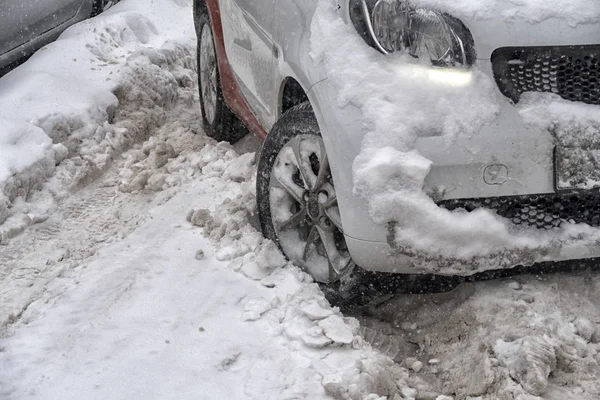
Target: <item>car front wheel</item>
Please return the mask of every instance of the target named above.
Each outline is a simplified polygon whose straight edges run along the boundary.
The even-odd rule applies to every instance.
[[[120,0],[96,0],[93,5],[91,17],[95,16],[103,12],[106,8],[115,4]]]
[[[328,285],[334,284],[351,271],[354,266],[345,241],[335,188],[331,173],[327,155],[315,116],[309,104],[305,103],[289,110],[277,122],[265,141],[258,166],[257,197],[261,227],[265,236],[277,243],[287,258],[310,274],[317,282]]]

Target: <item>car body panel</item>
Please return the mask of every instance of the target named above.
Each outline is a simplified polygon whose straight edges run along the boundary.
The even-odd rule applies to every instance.
[[[310,54],[310,36],[312,20],[318,0],[278,0],[280,5],[274,25],[274,35],[275,43],[278,49],[277,68],[279,87],[288,78],[294,78],[307,93],[314,84],[327,78],[323,65],[315,63]]]
[[[275,0],[220,0],[221,18],[225,48],[230,67],[240,91],[257,118],[267,130],[273,125],[276,119],[275,110],[276,99],[275,80],[274,42],[272,37],[274,10],[278,9]]]
[[[94,0],[0,0],[0,68],[5,66],[33,52],[53,40],[68,27],[90,16]]]
[[[475,42],[477,59],[489,61],[494,50],[503,47],[536,46],[559,46],[596,44],[600,42],[600,24],[594,23],[571,25],[567,19],[550,18],[534,23],[521,19],[515,19],[507,20],[503,18],[479,19],[470,19],[462,17],[461,19],[470,30],[474,38],[479,38]],[[505,0],[500,2],[497,12],[501,13],[515,5],[512,1]]]
[[[409,258],[395,253],[390,245],[388,226],[374,223],[369,213],[367,202],[353,193],[352,167],[366,133],[361,110],[350,103],[340,107],[338,89],[328,80],[322,65],[310,57],[311,23],[318,0],[280,0],[270,37],[276,49],[274,56],[276,80],[274,90],[278,92],[278,110],[270,111],[277,116],[281,111],[281,89],[289,78],[296,80],[306,92],[315,112],[329,157],[345,234],[350,252],[357,264],[366,269],[389,272],[416,272]],[[450,147],[439,137],[418,138],[415,146],[420,153],[434,163],[425,183],[425,190],[436,194],[436,200],[533,194],[554,193],[554,139],[548,131],[526,125],[513,103],[498,91],[499,112],[495,120],[472,138],[459,139]],[[493,80],[491,54],[498,48],[509,46],[550,46],[600,43],[600,24],[569,25],[566,21],[553,18],[534,24],[523,20],[508,22],[504,19],[462,19],[474,36],[477,54],[477,67]],[[575,245],[534,257],[536,261],[557,261],[578,258],[600,257],[600,247],[583,247]],[[506,181],[498,185],[486,183],[484,173],[487,167],[495,165],[505,166],[508,174]],[[339,0],[340,12],[349,24],[346,0]],[[262,124],[262,132],[269,130],[270,124]],[[266,14],[273,10],[263,9]]]
[[[215,49],[218,60],[219,75],[221,80],[221,87],[224,99],[229,108],[241,119],[249,130],[258,138],[263,139],[267,136],[267,132],[259,122],[251,110],[239,89],[230,66],[225,47],[219,0],[194,0],[195,15],[199,15],[201,7],[206,7],[212,26],[215,43]],[[200,28],[197,23],[196,18],[196,27],[197,34],[200,34]]]

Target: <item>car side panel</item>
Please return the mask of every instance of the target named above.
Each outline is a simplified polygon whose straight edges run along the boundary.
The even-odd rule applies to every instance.
[[[4,68],[11,63],[31,54],[43,46],[56,39],[68,27],[89,17],[92,10],[93,0],[72,0],[73,4],[77,5],[76,12],[74,16],[61,24],[55,26],[44,32],[35,35],[27,31],[23,32],[22,26],[25,26],[24,15],[20,14],[15,4],[21,4],[20,0],[0,0],[0,7],[6,6],[6,8],[0,8],[0,45],[0,68]],[[18,41],[14,41],[14,32],[11,37],[10,31],[19,30],[17,35]],[[12,4],[11,14],[7,11],[9,4]],[[29,1],[44,1],[42,0],[26,0]]]
[[[265,129],[259,122],[242,95],[232,72],[225,48],[221,18],[221,12],[218,0],[194,0],[195,15],[197,16],[203,11],[205,6],[208,11],[215,41],[215,49],[217,54],[219,71],[223,96],[228,106],[244,123],[252,133],[260,139],[264,139],[267,135]],[[199,29],[198,23],[195,29]]]
[[[313,60],[310,54],[311,50],[311,27],[318,0],[279,0],[275,22],[273,27],[274,31],[273,36],[277,50],[275,61],[277,65],[279,96],[284,82],[289,78],[295,79],[307,93],[314,84],[326,78],[323,66]]]
[[[27,2],[24,3],[19,0],[0,0],[0,55],[4,54],[28,40],[29,34],[25,35],[22,33],[23,29],[27,24],[25,13],[22,11]]]
[[[265,128],[269,129],[275,121],[274,105],[275,101],[274,92],[275,82],[274,75],[274,45],[272,37],[272,29],[276,0],[220,0],[221,14],[225,47],[229,62],[238,86],[254,113]]]
[[[82,6],[91,0],[0,0],[0,54],[4,54],[13,49],[30,41],[75,17]]]

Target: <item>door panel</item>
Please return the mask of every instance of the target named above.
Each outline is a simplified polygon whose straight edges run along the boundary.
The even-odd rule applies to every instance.
[[[311,27],[318,0],[278,0],[278,9],[274,21],[273,38],[279,50],[279,68],[285,75],[280,78],[286,78],[291,75],[298,81],[303,88],[307,91],[316,83],[327,77],[323,72],[323,65],[316,65],[311,55]]]
[[[0,54],[4,54],[13,49],[60,25],[65,22],[74,17],[83,3],[90,0],[0,0]]]
[[[276,0],[219,0],[223,28],[224,40],[228,60],[239,88],[258,120],[268,130],[273,125],[276,114],[277,96],[275,92],[275,69],[274,44],[272,38],[273,20]]]

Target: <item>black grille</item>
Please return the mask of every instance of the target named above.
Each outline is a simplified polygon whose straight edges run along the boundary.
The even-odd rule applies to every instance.
[[[526,47],[497,49],[492,55],[492,60],[494,75],[500,91],[516,103],[523,92],[544,92],[555,93],[568,100],[598,105],[600,101],[600,45],[586,45],[584,46]]]
[[[584,223],[594,227],[600,226],[600,192],[582,192],[499,197],[467,199],[454,199],[441,202],[437,204],[449,210],[464,209],[469,212],[481,208],[485,208],[494,211],[499,215],[510,220],[517,225],[524,225],[547,230],[559,227],[564,223]]]

